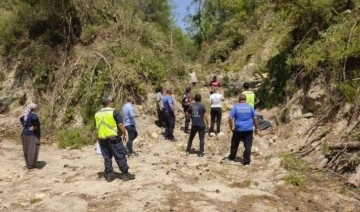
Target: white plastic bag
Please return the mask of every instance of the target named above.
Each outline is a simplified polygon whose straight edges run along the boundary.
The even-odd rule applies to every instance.
[[[96,143],[96,147],[95,150],[96,148],[96,152],[98,155],[102,155],[102,154],[99,142]]]

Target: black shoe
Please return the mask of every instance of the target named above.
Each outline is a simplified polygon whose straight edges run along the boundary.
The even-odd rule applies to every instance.
[[[199,157],[203,157],[203,153],[199,153],[198,156]]]
[[[186,151],[186,155],[190,155],[190,151]]]
[[[127,172],[128,173],[123,173],[121,178],[123,181],[127,181],[135,179],[135,175]]]
[[[169,142],[175,142],[179,140],[175,138],[173,138],[169,140],[171,141]]]
[[[129,151],[128,156],[129,157],[139,156],[138,155],[138,153],[134,152],[132,152],[130,153]]]
[[[185,130],[183,131],[187,134],[190,134],[190,130]]]
[[[112,182],[115,178],[114,173],[112,172],[107,173],[105,174],[105,178],[107,182]]]

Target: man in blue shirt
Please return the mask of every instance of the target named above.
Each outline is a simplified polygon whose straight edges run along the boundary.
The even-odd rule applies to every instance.
[[[172,93],[171,90],[167,89],[163,98],[163,103],[164,109],[163,107],[163,112],[165,123],[165,139],[170,141],[172,142],[177,141],[174,136],[173,134],[175,126],[175,105],[173,100],[171,96]]]
[[[256,113],[253,107],[246,103],[246,97],[243,93],[239,98],[239,103],[234,106],[230,112],[229,121],[229,125],[230,129],[233,133],[231,141],[230,154],[226,160],[229,161],[234,161],[236,156],[239,144],[242,139],[244,143],[245,150],[243,154],[243,164],[246,166],[250,165],[251,150],[253,138],[253,129],[255,125],[255,134],[259,133],[258,132],[258,123],[256,117]]]
[[[133,96],[129,96],[127,100],[127,103],[123,105],[122,112],[124,121],[124,125],[127,131],[128,135],[128,141],[126,145],[128,151],[128,155],[131,156],[137,156],[137,153],[133,151],[133,142],[136,138],[138,135],[135,124],[135,117],[137,117],[135,114],[134,107],[133,105],[135,101]]]

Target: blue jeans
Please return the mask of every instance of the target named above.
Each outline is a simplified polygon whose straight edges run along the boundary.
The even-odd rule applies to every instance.
[[[125,148],[119,137],[115,137],[115,138],[106,139],[102,140],[99,140],[99,142],[101,150],[104,160],[105,169],[105,173],[108,173],[113,171],[112,162],[112,158],[114,155],[115,160],[118,165],[121,172],[123,173],[127,173],[129,168],[127,164]]]
[[[245,149],[243,155],[243,161],[244,165],[250,164],[251,160],[250,159],[251,155],[251,151],[253,138],[253,131],[244,131],[238,132],[240,131],[234,131],[232,137],[231,141],[230,154],[228,158],[231,160],[235,160],[235,159],[240,141],[242,140],[244,144]]]
[[[138,135],[136,128],[134,125],[130,125],[125,127],[127,131],[128,135],[128,141],[126,145],[128,152],[128,153],[132,154],[133,152],[133,142],[136,138]]]
[[[173,134],[175,126],[175,118],[173,114],[169,112],[164,112],[165,126],[165,139],[174,139],[174,135]]]

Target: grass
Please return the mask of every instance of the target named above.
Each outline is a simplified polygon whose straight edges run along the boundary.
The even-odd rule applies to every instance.
[[[293,171],[297,171],[304,172],[309,170],[310,169],[309,165],[304,162],[301,158],[290,154],[284,156],[282,161],[281,162],[281,166],[288,170]]]
[[[78,128],[67,130],[62,130],[60,131],[56,134],[59,141],[58,142],[58,147],[62,149],[64,149],[68,147],[73,148],[79,148],[83,146],[94,144],[94,140],[91,131],[88,127],[84,127],[86,128]]]
[[[286,176],[285,175],[284,179],[286,183],[293,185],[298,187],[305,188],[305,186],[307,182],[307,178],[304,176],[302,176],[298,174],[290,174]]]
[[[42,201],[42,199],[40,198],[34,198],[30,200],[31,205],[32,204],[35,204]]]

